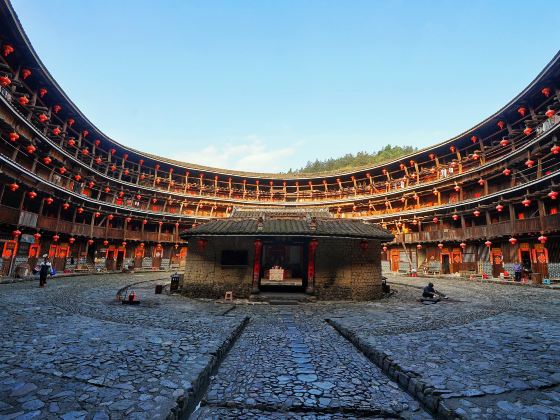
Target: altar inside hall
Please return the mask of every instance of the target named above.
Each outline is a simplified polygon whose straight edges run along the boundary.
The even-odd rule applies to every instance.
[[[305,248],[302,243],[291,243],[287,244],[281,243],[269,243],[263,242],[263,266],[262,275],[260,282],[260,287],[273,286],[281,286],[304,287]]]

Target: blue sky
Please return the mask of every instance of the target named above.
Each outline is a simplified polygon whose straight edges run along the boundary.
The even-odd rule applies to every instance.
[[[558,50],[560,3],[545,1],[470,1],[238,0],[161,1],[121,0],[78,1],[74,0],[13,0],[16,12],[40,57],[66,92],[88,117],[107,134],[125,145],[160,155],[201,164],[234,169],[274,172],[303,166],[307,161],[335,157],[351,152],[378,150],[387,143],[422,147],[442,141],[472,126],[505,104],[532,80]]]

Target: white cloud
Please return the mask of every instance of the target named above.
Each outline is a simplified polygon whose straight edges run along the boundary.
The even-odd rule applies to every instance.
[[[267,172],[274,172],[285,171],[289,169],[288,158],[295,155],[297,149],[297,145],[284,145],[281,147],[276,147],[268,145],[258,136],[252,135],[241,141],[233,143],[227,143],[223,145],[209,145],[198,151],[183,151],[178,153],[173,158],[181,161],[220,168],[239,170],[244,171]]]

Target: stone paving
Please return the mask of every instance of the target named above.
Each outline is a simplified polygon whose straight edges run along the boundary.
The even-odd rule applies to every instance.
[[[69,419],[140,418],[165,418],[185,400],[202,400],[194,418],[269,418],[312,419],[380,418],[430,418],[419,389],[396,384],[389,368],[380,369],[337,331],[346,331],[358,339],[360,350],[382,353],[403,371],[423,384],[421,391],[438,397],[440,415],[459,418],[560,419],[560,292],[553,290],[476,283],[453,279],[434,280],[436,287],[450,298],[432,306],[416,302],[427,279],[395,277],[389,279],[396,292],[392,297],[370,303],[326,302],[288,306],[239,304],[235,306],[153,293],[155,284],[168,283],[169,274],[146,273],[137,275],[88,276],[51,280],[43,290],[34,282],[0,285],[0,419],[57,418]],[[117,289],[130,284],[142,298],[141,306],[122,305],[114,300]],[[205,395],[192,395],[195,390],[205,391],[204,379],[213,376]],[[211,369],[221,361],[218,371]]]
[[[289,415],[293,418],[354,418],[377,417],[430,418],[419,406],[417,402],[402,390],[322,319],[316,308],[308,305],[294,306],[259,306],[251,309],[252,321],[223,363],[204,400],[198,418],[222,418],[285,417]]]
[[[436,287],[451,298],[434,305],[422,305],[411,298],[421,292],[415,288],[423,285],[427,280],[396,278],[398,295],[394,299],[372,304],[357,312],[336,310],[332,317],[337,324],[352,332],[370,347],[383,352],[405,371],[419,378],[439,396],[443,404],[457,417],[472,418],[560,418],[560,321],[558,317],[560,306],[560,294],[555,291],[498,285],[480,284],[456,280],[435,280]],[[403,283],[413,287],[402,287]]]
[[[154,295],[154,286],[163,274],[156,273],[133,276],[115,275],[50,280],[45,290],[38,288],[35,282],[0,286],[0,418],[96,418],[165,418],[177,401],[192,389],[193,384],[207,367],[217,350],[243,321],[241,316],[222,317],[224,306],[198,303],[163,295]],[[142,305],[138,307],[115,302],[115,293],[122,286],[137,281],[147,281],[137,286],[136,292],[144,296]]]

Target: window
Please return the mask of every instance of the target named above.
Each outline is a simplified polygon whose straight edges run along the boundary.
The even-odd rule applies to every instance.
[[[248,252],[245,250],[223,250],[221,257],[221,266],[244,266],[248,265]]]

